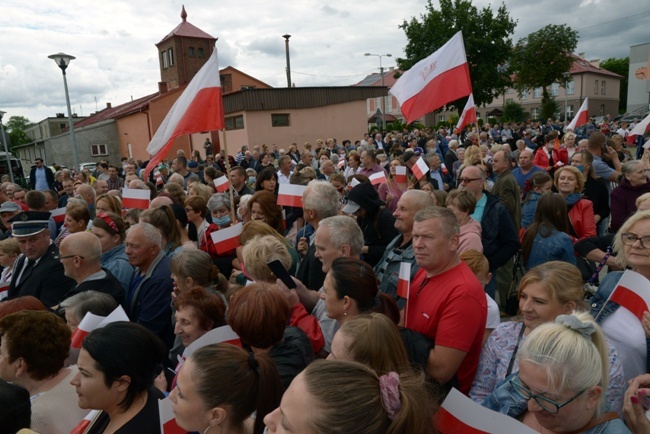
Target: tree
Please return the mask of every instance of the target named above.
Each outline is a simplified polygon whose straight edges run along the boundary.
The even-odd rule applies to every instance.
[[[400,69],[407,70],[419,61],[429,56],[441,47],[458,31],[462,30],[465,47],[473,88],[474,99],[477,106],[493,102],[494,98],[503,93],[510,82],[507,72],[496,67],[504,64],[510,55],[512,44],[511,38],[517,22],[511,19],[504,3],[494,13],[489,5],[479,11],[470,0],[440,0],[440,9],[436,10],[433,6],[431,0],[428,0],[425,14],[421,15],[420,20],[413,18],[409,21],[404,21],[400,28],[404,30],[408,40],[405,50],[405,58],[397,58],[397,63]],[[468,98],[464,98],[447,105],[459,110],[463,109]]]
[[[541,108],[541,119],[543,120],[550,119],[548,118],[554,119],[559,108],[557,101],[551,97],[546,101],[542,101]]]
[[[527,89],[542,87],[543,91],[542,104],[549,102],[549,95],[547,87],[556,82],[561,83],[565,81],[563,74],[569,71],[574,60],[573,53],[577,46],[578,38],[578,32],[565,25],[547,25],[547,26],[519,40],[513,50],[509,64],[509,69],[515,76],[515,87],[521,93]]]
[[[33,125],[26,117],[20,116],[13,116],[9,118],[6,124],[6,128],[8,137],[8,141],[11,145],[11,149],[12,147],[28,143],[32,141],[29,137],[25,132],[25,129],[32,125]]]
[[[610,58],[600,63],[600,67],[609,71],[613,72],[622,76],[620,83],[619,104],[619,113],[622,114],[626,112],[627,108],[628,75],[629,67],[629,57],[619,59],[615,58]]]
[[[507,101],[504,106],[504,112],[503,116],[501,120],[504,121],[517,122],[521,122],[525,120],[525,113],[524,109],[522,105],[516,102],[512,101]]]

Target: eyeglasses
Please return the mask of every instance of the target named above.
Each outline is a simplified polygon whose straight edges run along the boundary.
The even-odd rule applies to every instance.
[[[465,183],[467,184],[474,181],[481,180],[483,180],[480,178],[459,178],[459,182],[461,183]]]
[[[562,403],[557,403],[543,396],[534,394],[528,389],[515,380],[516,376],[508,381],[518,394],[527,401],[533,398],[537,404],[544,410],[552,414],[558,414],[560,409],[573,401],[583,394],[588,389],[584,389],[568,400]]]
[[[639,237],[632,233],[625,233],[621,235],[621,237],[624,245],[629,246],[634,245],[637,240],[639,241],[641,248],[646,248],[650,247],[650,236]]]
[[[62,261],[60,260],[71,258],[78,257],[82,259],[85,259],[85,257],[80,255],[69,255],[65,256],[55,255],[54,258],[56,260]]]

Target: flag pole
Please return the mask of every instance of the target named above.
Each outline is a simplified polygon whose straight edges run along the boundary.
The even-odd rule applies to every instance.
[[[224,125],[223,132],[223,138],[225,155],[226,173],[229,184],[231,179],[231,168],[229,160],[229,155],[227,143],[226,132],[226,128]],[[236,212],[234,204],[234,194],[232,185],[231,184],[229,190],[229,194],[231,213],[231,225],[236,223]]]

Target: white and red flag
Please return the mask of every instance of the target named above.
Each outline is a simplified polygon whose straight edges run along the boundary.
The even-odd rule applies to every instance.
[[[0,283],[0,301],[1,301],[8,297],[8,290],[10,285],[10,281],[7,281],[3,283]]]
[[[302,208],[303,204],[302,202],[303,194],[307,186],[291,184],[280,184],[278,192],[277,204],[283,206],[297,207]]]
[[[228,343],[239,347],[243,347],[239,337],[232,329],[229,325],[214,328],[213,329],[194,341],[183,351],[182,358],[186,360],[197,350],[205,346],[220,343]]]
[[[430,169],[428,165],[423,158],[424,157],[420,157],[412,167],[412,170],[414,174],[418,180],[422,179],[429,171]]]
[[[131,189],[124,188],[122,192],[122,207],[125,209],[137,208],[138,209],[148,209],[150,204],[150,198],[151,194],[149,190]]]
[[[241,245],[240,238],[243,228],[242,222],[230,227],[218,230],[211,233],[211,236],[216,248],[217,252],[221,254],[232,250]]]
[[[635,140],[637,135],[644,135],[647,130],[650,123],[650,113],[630,131],[626,138],[626,139],[631,146]]]
[[[516,419],[489,409],[473,401],[453,387],[434,417],[434,424],[439,433],[446,434],[479,434],[498,433],[521,434],[531,434],[538,433]]]
[[[168,396],[163,399],[158,401],[159,416],[160,426],[160,432],[163,434],[185,434],[188,432],[185,430],[180,428],[176,422],[175,416],[173,412],[173,403]]]
[[[181,135],[218,130],[224,128],[225,123],[217,52],[216,47],[210,58],[192,79],[182,94],[172,107],[147,147],[147,151],[151,156],[144,175],[145,180],[152,168],[157,166],[167,154],[175,139]]]
[[[385,173],[383,170],[381,171],[373,174],[369,176],[369,179],[372,185],[379,185],[386,182],[386,178]]]
[[[395,181],[399,183],[406,183],[407,181],[407,167],[405,166],[396,166],[395,169]]]
[[[398,282],[397,289],[397,294],[399,297],[409,300],[410,290],[411,268],[411,263],[407,262],[401,262],[400,265]]]
[[[441,163],[441,169],[444,175],[448,175],[448,173],[449,173],[447,168],[445,164],[443,163]]]
[[[348,186],[348,190],[350,190],[354,188],[355,186],[360,184],[361,182],[356,179],[357,178],[352,178]]]
[[[162,175],[158,169],[154,169],[154,172],[153,172],[156,183],[157,186],[161,186],[164,183]]]
[[[589,120],[588,115],[588,97],[586,97],[579,110],[570,123],[566,128],[574,131],[578,125],[579,126],[586,124]]]
[[[100,410],[91,410],[79,423],[69,434],[85,434],[93,421],[98,417],[101,412]]]
[[[65,218],[66,211],[66,207],[61,207],[63,208],[57,208],[51,211],[50,215],[54,220],[57,224],[61,224],[64,222]]]
[[[86,314],[72,335],[71,340],[71,347],[79,349],[80,348],[84,338],[91,332],[96,329],[103,327],[109,323],[121,321],[129,321],[129,319],[122,307],[119,304],[118,307],[110,314],[106,317],[95,315],[89,312]]]
[[[461,114],[455,129],[461,130],[467,125],[477,122],[476,110],[475,101],[474,103],[473,93],[471,93],[467,102]]]
[[[468,65],[461,31],[459,31],[437,51],[419,62],[401,76],[389,91],[398,101],[406,121],[410,123],[450,102],[469,95],[472,91]]]
[[[337,168],[340,170],[345,166],[346,160],[344,158],[340,158],[337,164]]]
[[[611,294],[608,300],[617,303],[631,312],[642,322],[644,312],[650,310],[650,281],[642,275],[631,270],[626,270]]]
[[[229,186],[228,177],[225,175],[222,176],[214,180],[214,184],[217,191],[218,192],[224,192],[228,190]]]

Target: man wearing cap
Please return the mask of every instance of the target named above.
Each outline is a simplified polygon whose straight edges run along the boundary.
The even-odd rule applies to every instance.
[[[31,168],[29,185],[31,190],[41,190],[39,191],[49,190],[53,189],[54,185],[54,175],[52,171],[49,167],[45,166],[42,158],[35,158],[35,165]]]
[[[21,207],[17,204],[11,201],[5,201],[0,207],[0,219],[2,223],[7,230],[4,234],[3,238],[11,236],[11,225],[10,221],[14,216],[18,214],[22,211]]]
[[[51,240],[48,227],[49,213],[29,211],[17,214],[11,221],[13,235],[18,241],[19,247],[22,254],[16,262],[15,269],[8,291],[8,298],[30,295],[36,297],[47,307],[55,306],[68,291],[75,285],[74,281],[65,275],[64,269],[58,257],[58,250]]]

